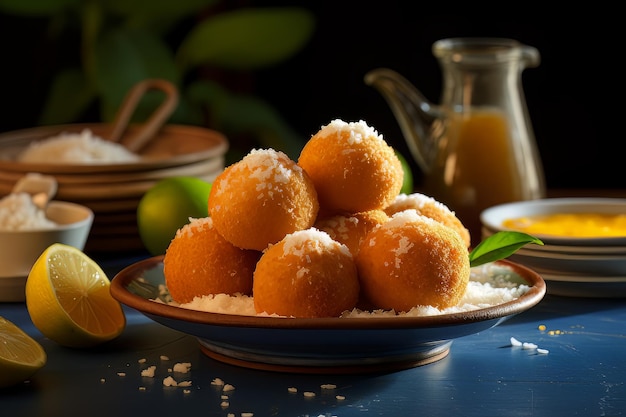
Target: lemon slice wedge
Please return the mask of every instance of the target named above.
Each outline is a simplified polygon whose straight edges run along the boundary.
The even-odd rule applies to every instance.
[[[12,322],[0,316],[0,388],[11,386],[26,380],[46,364],[47,356],[42,346]]]
[[[120,335],[127,323],[121,304],[110,295],[110,281],[99,265],[80,250],[72,246],[56,243],[48,247],[35,262],[28,276],[25,289],[26,305],[33,323],[45,336],[63,346],[80,348],[94,346],[111,340]]]

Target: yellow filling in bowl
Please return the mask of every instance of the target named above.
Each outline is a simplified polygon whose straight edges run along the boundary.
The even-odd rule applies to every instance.
[[[502,225],[507,228],[527,233],[533,235],[550,235],[568,237],[594,238],[601,237],[622,237],[626,236],[626,214],[571,213],[555,213],[552,214],[522,217],[504,220]]]

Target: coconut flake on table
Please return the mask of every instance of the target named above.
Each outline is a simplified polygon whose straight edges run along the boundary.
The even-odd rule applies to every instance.
[[[0,200],[0,230],[8,231],[9,230],[21,230],[48,229],[56,227],[57,223],[47,218],[45,212],[34,204],[31,197],[28,193],[11,193]]]
[[[141,160],[140,156],[130,151],[120,144],[106,140],[92,134],[91,130],[85,129],[79,133],[64,133],[38,141],[31,142],[27,148],[18,155],[18,162],[37,163],[50,163],[61,164],[66,163],[85,164],[116,163],[135,162]]]
[[[405,316],[410,317],[431,316],[465,312],[494,306],[518,299],[527,292],[530,288],[527,284],[518,282],[512,279],[512,270],[493,264],[486,264],[480,267],[472,268],[469,282],[465,294],[457,305],[442,310],[431,306],[417,306],[407,312],[398,313],[392,310],[378,310],[370,311],[355,309],[343,313],[342,318],[387,317]],[[269,316],[264,313],[257,314],[254,307],[253,296],[217,294],[196,297],[191,302],[183,304],[170,303],[180,307],[194,310],[224,314],[255,316]]]

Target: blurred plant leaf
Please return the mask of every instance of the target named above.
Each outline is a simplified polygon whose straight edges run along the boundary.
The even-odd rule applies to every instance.
[[[191,84],[186,94],[195,105],[210,109],[209,119],[212,126],[230,135],[250,134],[256,138],[259,146],[283,151],[292,158],[297,159],[305,142],[303,138],[295,132],[281,116],[277,110],[264,100],[251,96],[233,94],[215,82],[208,80],[203,80]],[[234,145],[231,151],[236,152],[236,148]]]
[[[503,259],[513,254],[519,249],[527,244],[534,243],[532,244],[543,245],[541,240],[525,233],[512,231],[500,231],[488,237],[479,243],[470,253],[470,265],[473,267]]]
[[[304,45],[311,38],[314,28],[314,16],[305,9],[287,8],[251,8],[225,12],[210,17],[200,23],[190,31],[179,47],[176,59],[181,67],[186,69],[203,64],[209,64],[228,69],[247,70],[267,67],[290,57]]]
[[[107,33],[98,44],[96,51],[97,68],[95,76],[97,87],[102,99],[102,106],[101,111],[103,120],[107,121],[113,118],[127,93],[134,85],[142,80],[152,78],[162,78],[178,85],[180,76],[170,51],[163,41],[149,32],[136,29],[119,28]],[[144,101],[138,106],[145,106]]]
[[[174,1],[170,0],[104,0],[103,5],[108,10],[124,16],[137,16],[141,15],[148,18],[157,18],[170,16],[178,19],[182,17],[191,15],[204,8],[217,4],[221,0],[178,0]]]
[[[297,159],[305,142],[302,138],[291,129],[288,124],[270,104],[258,97],[238,95],[229,95],[226,99],[219,102],[214,108],[216,121],[223,130],[237,134],[242,133],[251,133],[257,138],[260,147],[277,149],[284,152],[293,159]]]
[[[46,16],[55,14],[64,9],[80,4],[81,0],[0,0],[0,11],[13,14],[27,16]]]
[[[78,119],[87,108],[96,98],[96,91],[86,80],[83,72],[78,68],[71,68],[58,73],[54,78],[40,118],[39,123],[43,125],[71,123]]]
[[[189,84],[189,86],[186,91],[186,95],[195,103],[201,106],[213,106],[217,101],[226,99],[229,94],[225,88],[218,83],[209,79],[200,79]]]
[[[98,105],[102,123],[113,120],[128,92],[139,82],[150,77],[169,80],[180,89],[179,104],[168,122],[203,126],[222,131],[233,141],[232,147],[247,153],[251,147],[271,147],[283,151],[295,159],[305,142],[268,102],[249,96],[232,94],[230,90],[245,91],[249,87],[238,82],[248,72],[269,67],[288,59],[301,50],[313,34],[315,23],[314,15],[306,9],[296,7],[242,8],[232,3],[217,7],[220,0],[0,0],[0,9],[46,19],[48,38],[59,43],[72,39],[79,41],[70,45],[77,47],[76,62],[80,62],[81,69],[53,68],[55,76],[41,118],[42,124],[77,123]],[[159,92],[148,92],[133,114],[132,122],[144,121],[162,100]]]
[[[129,0],[104,0],[103,5],[106,10],[123,17],[126,21],[126,27],[148,27],[158,30],[164,30],[177,23],[182,19],[191,16],[204,9],[218,4],[221,0]]]

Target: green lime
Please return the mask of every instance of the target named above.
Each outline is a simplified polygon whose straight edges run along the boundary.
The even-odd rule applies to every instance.
[[[403,155],[399,151],[395,150],[395,152],[401,162],[403,171],[404,171],[403,184],[400,192],[407,195],[413,193],[413,176],[412,171],[409,164]]]
[[[195,177],[173,177],[159,181],[142,196],[137,209],[137,221],[140,238],[148,251],[154,256],[164,254],[171,241],[175,235],[177,230],[189,222],[189,218],[200,218],[208,216],[208,198],[212,184]]]

